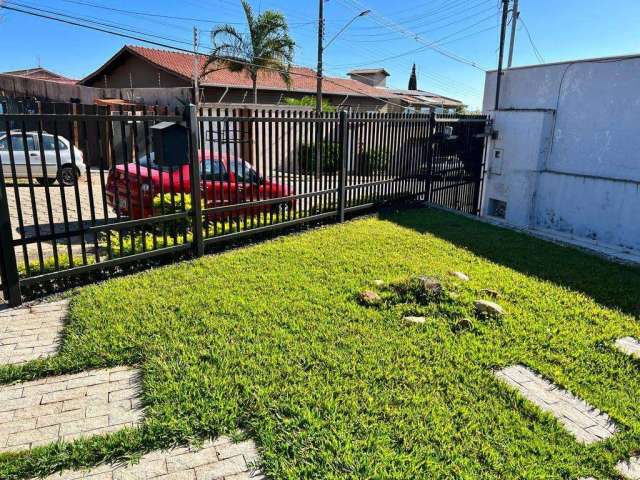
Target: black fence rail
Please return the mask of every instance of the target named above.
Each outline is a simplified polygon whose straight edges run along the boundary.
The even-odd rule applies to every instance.
[[[68,277],[131,264],[164,255],[202,255],[207,246],[311,222],[330,220],[344,221],[345,215],[395,201],[418,198],[476,214],[479,207],[486,119],[482,117],[437,117],[433,115],[323,113],[289,110],[206,109],[198,111],[193,106],[180,110],[127,107],[105,110],[75,105],[67,114],[0,114],[0,232],[2,289],[12,305],[21,302],[21,289]]]

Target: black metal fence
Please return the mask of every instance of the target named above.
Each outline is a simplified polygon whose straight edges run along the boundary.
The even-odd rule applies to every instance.
[[[472,213],[479,209],[486,117],[437,117],[433,115],[316,113],[305,111],[210,109],[198,111],[193,106],[180,111],[127,107],[98,112],[85,107],[68,114],[0,114],[0,246],[2,250],[2,287],[11,304],[21,302],[21,289],[74,275],[121,266],[170,254],[202,255],[207,246],[265,232],[323,220],[344,221],[345,215],[397,200],[420,199]]]

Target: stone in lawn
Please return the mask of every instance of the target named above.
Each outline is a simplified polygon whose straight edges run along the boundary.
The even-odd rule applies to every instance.
[[[458,271],[453,271],[449,274],[459,279],[460,280],[465,282],[470,280],[469,276],[462,272]]]
[[[425,276],[419,276],[418,280],[422,290],[428,296],[437,296],[441,294],[443,290],[441,282],[437,278]]]
[[[420,324],[424,324],[426,320],[426,318],[421,316],[404,316],[403,321],[407,323]]]
[[[496,291],[491,289],[482,289],[480,292],[480,293],[489,297],[495,299],[499,298],[500,296],[499,292]]]
[[[385,283],[384,281],[380,279],[377,279],[373,281],[373,284],[378,287],[381,287],[385,285]]]
[[[375,292],[368,290],[366,290],[359,293],[358,297],[359,301],[362,305],[369,306],[376,306],[381,304],[382,300],[380,296]]]
[[[473,321],[471,319],[467,318],[463,318],[457,321],[457,322],[454,326],[454,331],[458,332],[460,331],[473,329],[474,325]]]
[[[495,303],[489,301],[483,300],[476,300],[475,305],[476,311],[480,314],[485,314],[491,316],[502,316],[504,313],[504,309],[499,305]]]

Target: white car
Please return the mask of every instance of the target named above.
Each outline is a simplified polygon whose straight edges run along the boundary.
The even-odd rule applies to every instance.
[[[41,184],[52,185],[57,180],[61,185],[68,186],[74,185],[79,177],[86,173],[86,168],[81,150],[71,144],[67,139],[61,136],[57,137],[58,141],[59,161],[57,159],[54,134],[42,133],[42,137],[44,156],[44,163],[41,154],[38,132],[30,131],[23,138],[22,131],[11,131],[11,138],[16,178],[28,178],[27,159],[31,170],[31,177]],[[6,132],[0,135],[0,160],[5,180],[9,180],[13,178]],[[24,150],[25,137],[28,154]],[[73,157],[71,153],[73,147]]]

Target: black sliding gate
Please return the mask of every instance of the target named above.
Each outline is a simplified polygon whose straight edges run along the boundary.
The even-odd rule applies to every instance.
[[[45,283],[62,281],[75,275],[103,273],[161,256],[202,255],[207,246],[310,222],[343,221],[346,215],[394,201],[420,200],[474,214],[479,213],[487,119],[483,116],[440,116],[424,114],[378,114],[316,113],[294,110],[200,109],[193,107],[172,111],[156,108],[119,107],[117,111],[78,106],[64,114],[0,114],[0,233],[2,288],[10,304],[20,304],[24,289],[36,290]]]

